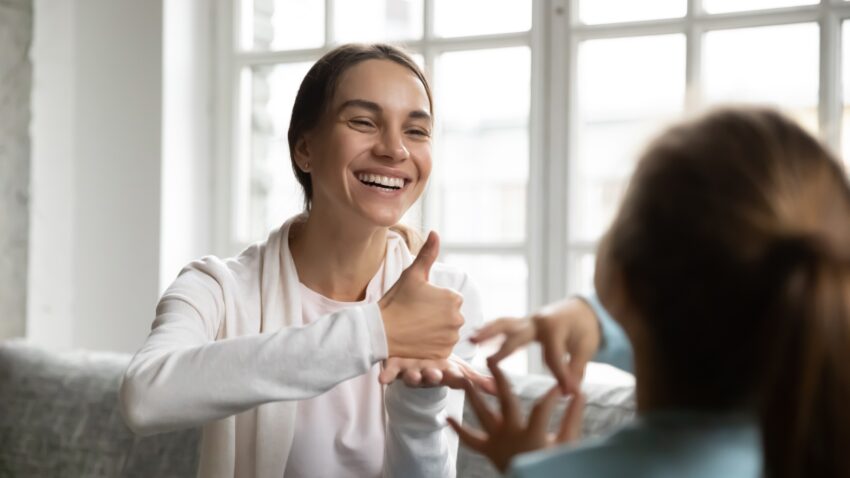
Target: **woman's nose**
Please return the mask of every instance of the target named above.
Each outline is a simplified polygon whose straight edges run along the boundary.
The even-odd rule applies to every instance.
[[[388,131],[383,134],[378,142],[375,146],[374,151],[377,156],[393,160],[394,161],[401,161],[406,159],[409,157],[409,153],[403,141],[403,137],[401,134]]]

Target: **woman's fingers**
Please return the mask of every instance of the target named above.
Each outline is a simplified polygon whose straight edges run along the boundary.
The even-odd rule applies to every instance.
[[[458,435],[461,441],[468,447],[481,453],[485,451],[487,443],[487,436],[482,433],[482,432],[464,427],[452,418],[448,416],[447,420],[448,424],[453,428]]]
[[[495,361],[488,360],[488,366],[494,378],[497,390],[497,395],[499,399],[502,413],[504,423],[518,424],[520,419],[519,410],[519,406],[516,398],[512,393],[510,383]]]
[[[394,358],[390,358],[384,361],[382,369],[379,375],[379,383],[386,385],[392,382],[397,378],[401,371],[400,359]]]
[[[564,413],[557,437],[557,443],[567,443],[572,442],[580,438],[582,426],[583,414],[586,398],[583,394],[577,392],[572,398]]]
[[[441,385],[444,379],[444,372],[438,368],[434,367],[430,367],[422,369],[421,373],[423,381],[423,385],[428,386],[437,386]]]
[[[529,416],[528,425],[528,429],[532,436],[541,436],[545,437],[547,434],[547,426],[553,410],[556,404],[558,399],[561,395],[559,387],[556,385],[549,390],[533,407]]]
[[[402,379],[407,386],[412,387],[419,387],[422,383],[422,374],[419,369],[406,369],[402,374]]]

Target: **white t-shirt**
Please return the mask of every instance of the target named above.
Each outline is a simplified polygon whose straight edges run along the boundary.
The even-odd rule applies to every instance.
[[[382,366],[378,362],[365,374],[353,378],[339,384],[325,393],[310,399],[298,401],[296,408],[295,437],[287,462],[284,478],[357,478],[380,477],[384,461],[385,431],[383,396],[383,386],[377,381]],[[377,302],[381,297],[383,273],[383,265],[368,284],[364,300],[359,302],[340,302],[328,298],[299,283],[302,308],[303,325],[310,324],[314,320],[346,308]]]

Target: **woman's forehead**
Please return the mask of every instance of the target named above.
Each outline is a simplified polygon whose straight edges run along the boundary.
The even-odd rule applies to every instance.
[[[341,75],[334,94],[334,109],[338,109],[343,104],[352,100],[366,100],[382,105],[408,110],[423,110],[430,112],[428,94],[423,84],[415,73],[405,66],[390,60],[378,59],[371,59],[359,63],[349,68]]]

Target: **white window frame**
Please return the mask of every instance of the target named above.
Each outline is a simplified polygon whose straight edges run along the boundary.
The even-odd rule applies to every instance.
[[[576,265],[569,264],[569,256],[596,251],[596,241],[571,241],[569,227],[569,184],[575,163],[577,50],[582,40],[682,33],[686,39],[686,85],[685,114],[704,107],[700,92],[703,35],[708,31],[811,22],[819,24],[820,38],[818,117],[822,139],[837,152],[840,146],[842,109],[841,46],[842,21],[850,19],[850,1],[825,0],[815,5],[709,15],[702,10],[702,0],[687,0],[687,14],[680,18],[595,25],[581,24],[578,20],[578,0],[532,0],[532,27],[528,32],[449,38],[435,37],[433,0],[424,0],[423,39],[404,43],[408,48],[423,55],[427,74],[432,77],[436,57],[442,52],[520,46],[531,48],[531,97],[529,123],[529,178],[527,188],[526,240],[520,243],[492,245],[445,243],[443,253],[512,254],[525,256],[528,266],[528,306],[530,310],[577,291]],[[333,46],[333,0],[325,0],[325,47],[312,49],[261,52],[239,51],[239,0],[217,0],[214,9],[216,43],[214,53],[216,98],[213,102],[215,167],[212,189],[215,193],[212,233],[215,253],[230,255],[244,245],[233,240],[235,212],[234,177],[241,148],[239,126],[247,119],[234,117],[239,111],[239,82],[243,68],[251,65],[308,61],[319,57]],[[544,370],[538,354],[531,351],[528,368],[533,372]],[[433,223],[427,198],[423,205],[424,228]]]

